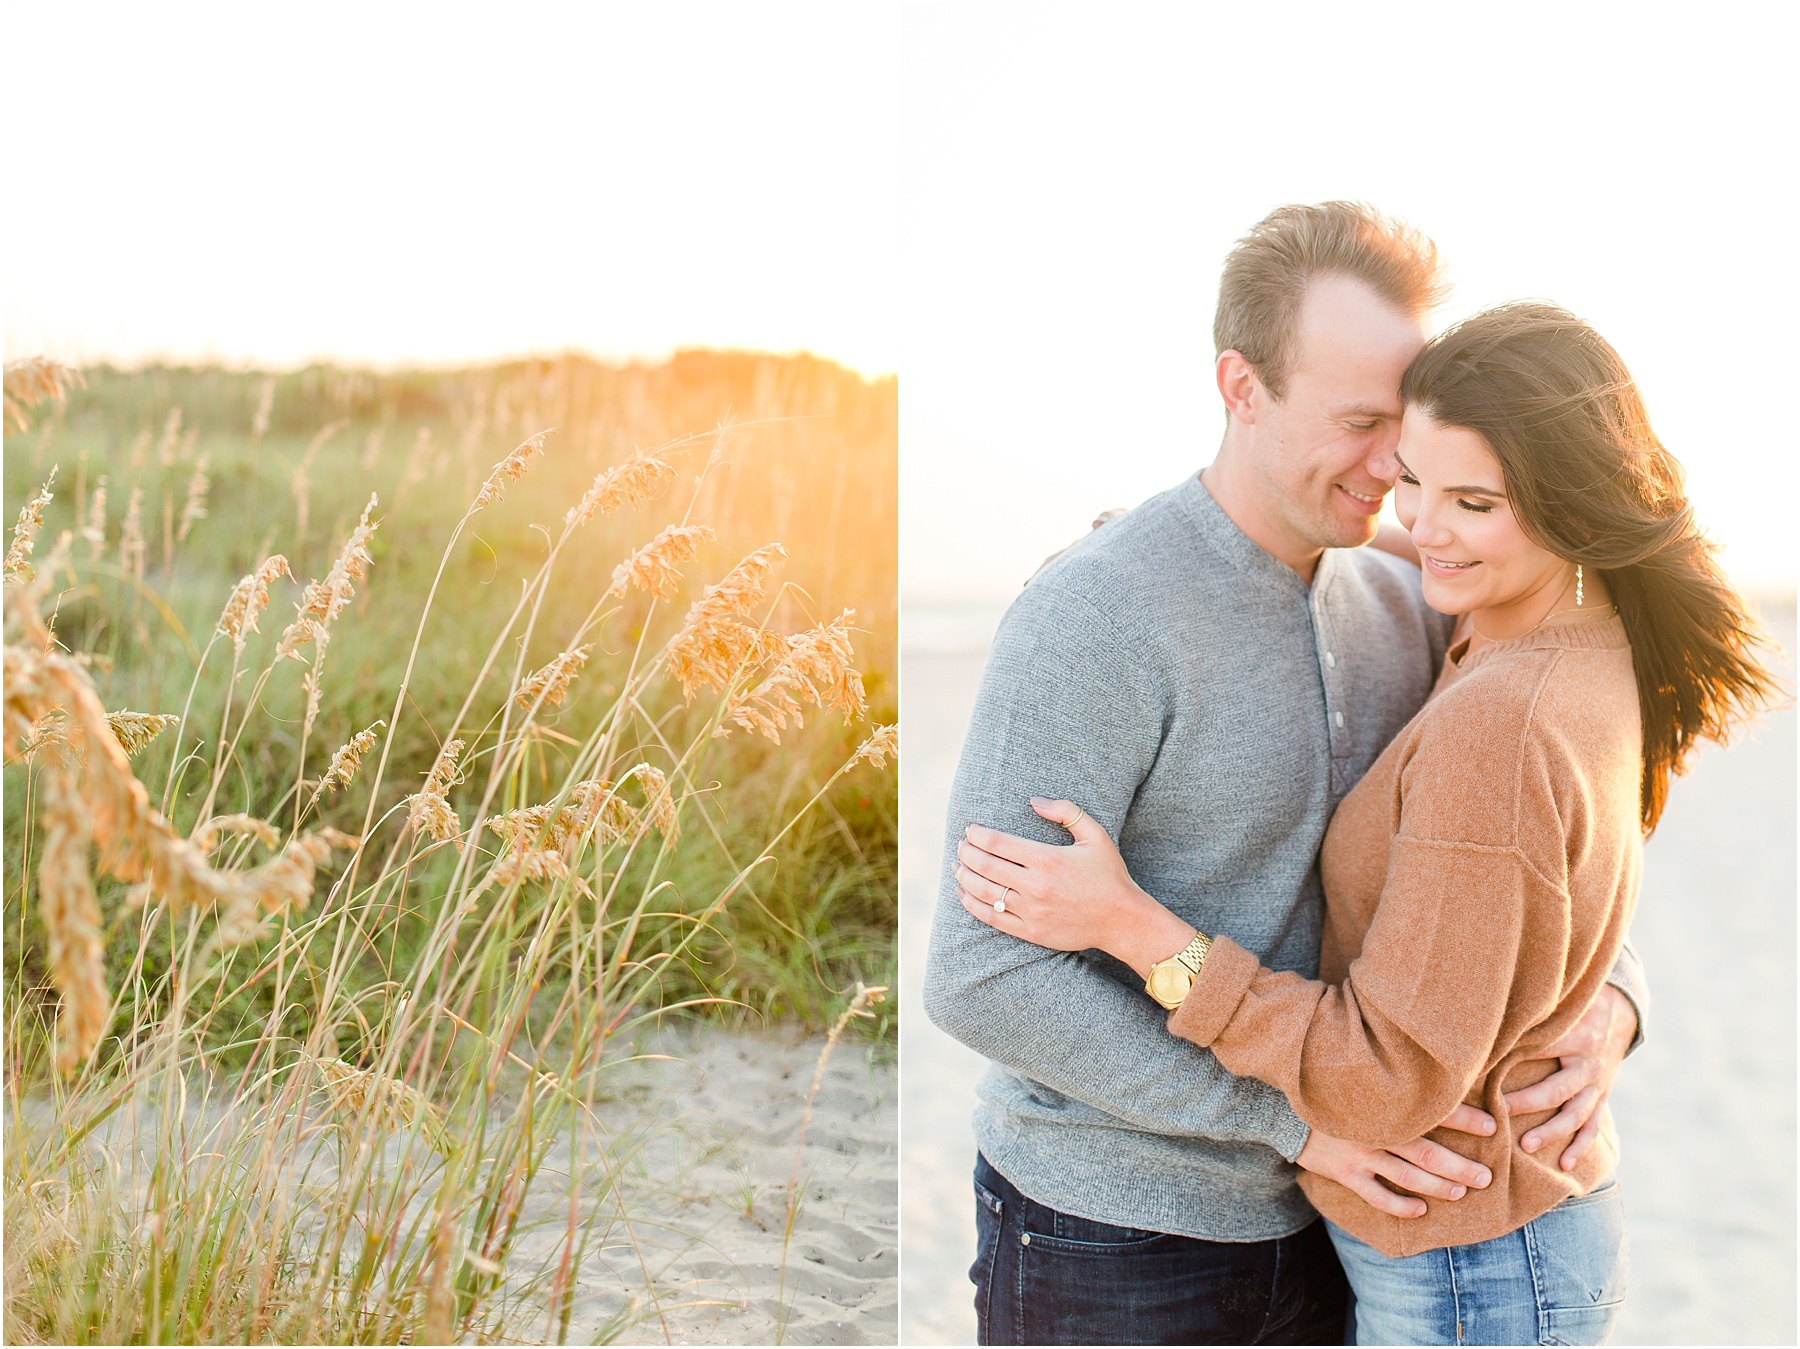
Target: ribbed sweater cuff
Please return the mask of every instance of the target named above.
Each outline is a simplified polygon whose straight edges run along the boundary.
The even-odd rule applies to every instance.
[[[1216,937],[1186,998],[1170,1015],[1167,1026],[1170,1032],[1201,1047],[1210,1046],[1226,1027],[1248,990],[1261,965],[1259,959],[1227,937]]]

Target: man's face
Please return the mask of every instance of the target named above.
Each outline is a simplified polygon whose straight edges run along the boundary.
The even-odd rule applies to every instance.
[[[1263,491],[1265,516],[1298,552],[1363,545],[1374,537],[1382,502],[1398,471],[1393,456],[1402,416],[1398,393],[1401,376],[1426,339],[1421,321],[1383,300],[1363,282],[1339,275],[1326,275],[1310,281],[1300,310],[1293,361],[1284,398],[1277,400],[1258,390],[1256,472]]]

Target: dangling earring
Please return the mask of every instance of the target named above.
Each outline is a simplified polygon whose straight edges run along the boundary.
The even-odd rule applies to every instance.
[[[1583,579],[1583,571],[1582,566],[1578,563],[1576,575],[1576,606],[1581,607],[1584,602]]]

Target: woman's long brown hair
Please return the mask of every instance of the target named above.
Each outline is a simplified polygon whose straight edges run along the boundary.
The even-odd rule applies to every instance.
[[[1661,816],[1671,774],[1683,771],[1698,738],[1724,742],[1733,726],[1772,702],[1782,690],[1757,653],[1771,644],[1719,565],[1715,549],[1700,529],[1684,493],[1682,469],[1650,427],[1638,390],[1618,354],[1587,323],[1553,305],[1523,301],[1474,315],[1430,342],[1407,370],[1401,386],[1402,403],[1481,436],[1500,462],[1511,507],[1525,532],[1547,551],[1599,573],[1611,590],[1631,644],[1643,730],[1642,823],[1648,832]]]

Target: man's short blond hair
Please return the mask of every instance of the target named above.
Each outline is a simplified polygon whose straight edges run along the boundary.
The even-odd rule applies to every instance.
[[[1309,282],[1318,275],[1333,274],[1356,278],[1408,315],[1421,317],[1442,301],[1447,290],[1435,244],[1419,231],[1358,202],[1335,201],[1318,204],[1281,206],[1255,225],[1231,250],[1224,265],[1214,323],[1215,354],[1235,349],[1249,361],[1264,386],[1278,399],[1284,395],[1287,377],[1291,373],[1299,311]]]

